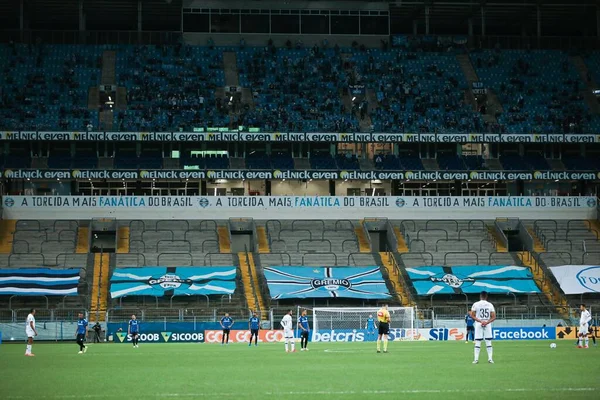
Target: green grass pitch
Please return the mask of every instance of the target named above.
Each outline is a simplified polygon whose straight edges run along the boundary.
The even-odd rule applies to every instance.
[[[488,364],[486,352],[482,347],[480,364],[473,366],[473,344],[461,342],[392,342],[387,354],[376,354],[374,343],[309,343],[309,351],[285,354],[283,344],[262,344],[250,348],[245,344],[232,344],[224,347],[213,344],[141,344],[137,350],[126,344],[91,344],[86,354],[79,355],[76,343],[34,344],[35,357],[24,357],[25,344],[0,344],[0,400],[37,399],[152,399],[156,398],[241,399],[389,399],[408,398],[433,399],[595,399],[600,393],[600,348],[576,349],[572,341],[558,341],[557,349],[551,349],[548,341],[494,342],[495,365]]]

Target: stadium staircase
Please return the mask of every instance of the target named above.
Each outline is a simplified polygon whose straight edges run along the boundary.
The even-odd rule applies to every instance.
[[[130,249],[129,250],[130,236],[130,228],[128,227],[119,227],[117,235],[117,253],[120,254],[124,254],[129,253]]]
[[[534,243],[534,246],[533,251],[537,253],[543,252],[546,251],[546,250],[542,242],[537,236],[532,228],[527,228],[528,233],[530,234],[533,239]]]
[[[555,285],[554,285],[545,272],[543,267],[528,250],[516,253],[523,265],[530,268],[535,280],[547,299],[556,309],[564,319],[570,320],[569,310],[570,310],[568,302],[566,298]]]
[[[389,252],[378,252],[381,259],[382,272],[387,279],[392,285],[396,299],[402,306],[415,306],[411,304],[409,290],[402,278],[398,273],[394,264],[395,260],[393,254]]]
[[[219,250],[221,254],[230,254],[231,252],[231,244],[229,228],[225,226],[220,226],[216,229],[218,230],[218,234]]]
[[[371,249],[369,241],[366,235],[367,235],[364,228],[364,220],[360,220],[360,226],[354,228],[355,233],[358,241],[360,254],[361,253],[370,253]]]
[[[406,242],[403,234],[398,226],[394,226],[394,232],[396,236],[397,240],[397,252],[401,253],[408,253],[409,249]]]
[[[260,310],[261,315],[261,319],[267,319],[267,311],[264,306],[264,302],[260,290],[258,283],[258,276],[253,256],[251,253],[239,252],[238,254],[242,283],[244,287],[244,291],[247,304],[250,310]]]
[[[488,231],[491,237],[496,248],[496,251],[500,253],[504,253],[508,252],[508,248],[503,244],[503,242],[498,234],[493,227],[488,226]]]
[[[270,251],[266,229],[264,226],[257,226],[256,228],[258,243],[259,250],[259,254],[266,254],[270,253]]]
[[[468,83],[468,87],[465,94],[468,103],[472,105],[474,110],[477,111],[477,106],[475,97],[472,92],[472,83],[480,80],[468,54],[461,54],[456,56],[456,58]],[[496,117],[497,113],[503,111],[502,106],[497,96],[493,93],[491,89],[487,88],[488,95],[487,96],[487,113],[483,117],[486,122],[496,123],[497,119]]]
[[[87,227],[79,227],[78,229],[77,240],[76,253],[79,254],[85,254],[89,252],[89,228]]]
[[[92,292],[90,314],[90,320],[99,321],[105,321],[106,313],[107,309],[108,293],[110,274],[110,254],[106,253],[96,253],[94,256],[94,266]]]
[[[16,220],[0,220],[0,254],[10,254],[12,251],[13,240],[16,227]]]

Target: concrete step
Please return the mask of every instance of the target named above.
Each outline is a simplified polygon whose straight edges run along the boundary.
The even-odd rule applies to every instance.
[[[423,167],[424,165],[425,170],[432,171],[439,170],[439,166],[436,159],[422,159]]]
[[[547,159],[548,162],[552,170],[563,171],[566,169],[563,163],[560,159]]]
[[[307,170],[311,169],[309,160],[305,158],[294,158],[294,165],[295,169],[300,170]]]
[[[97,110],[99,106],[99,88],[97,87],[90,87],[88,91],[88,109],[91,110]]]
[[[117,89],[116,108],[120,110],[124,110],[127,109],[127,91],[126,87],[118,87]]]
[[[106,85],[112,85],[116,83],[116,51],[111,50],[107,50],[103,52],[102,61],[102,67],[101,84]]]
[[[237,56],[235,52],[223,52],[223,66],[225,78],[225,82],[226,86],[239,86],[239,75],[237,67]]]
[[[370,171],[376,169],[372,160],[368,158],[360,158],[359,161],[360,169],[364,171]]]

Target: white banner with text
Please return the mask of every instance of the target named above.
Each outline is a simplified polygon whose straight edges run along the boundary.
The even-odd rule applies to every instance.
[[[83,219],[109,217],[123,219],[221,219],[249,217],[259,219],[360,219],[370,217],[394,219],[492,219],[502,217],[529,219],[585,219],[596,218],[596,199],[592,197],[508,197],[497,196],[477,197],[427,197],[309,196],[153,196],[4,196],[2,200],[4,219]]]

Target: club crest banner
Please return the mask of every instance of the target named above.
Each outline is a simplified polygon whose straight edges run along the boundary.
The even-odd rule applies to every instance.
[[[134,268],[120,268],[115,270],[111,278],[111,297],[116,298],[127,296],[155,296],[160,297],[168,295],[213,295],[217,294],[228,295],[234,293],[236,285],[235,279],[237,273],[235,267],[183,267],[156,267]]]
[[[391,298],[387,287],[379,268],[375,266],[359,268],[353,267],[290,267],[278,266],[264,268],[264,272],[272,299],[311,298],[334,298],[383,299]]]
[[[428,296],[434,294],[477,293],[485,290],[491,293],[539,293],[540,289],[536,285],[531,272],[529,268],[516,266],[454,266],[450,267],[433,266],[427,267],[407,268],[406,270],[419,296]]]

